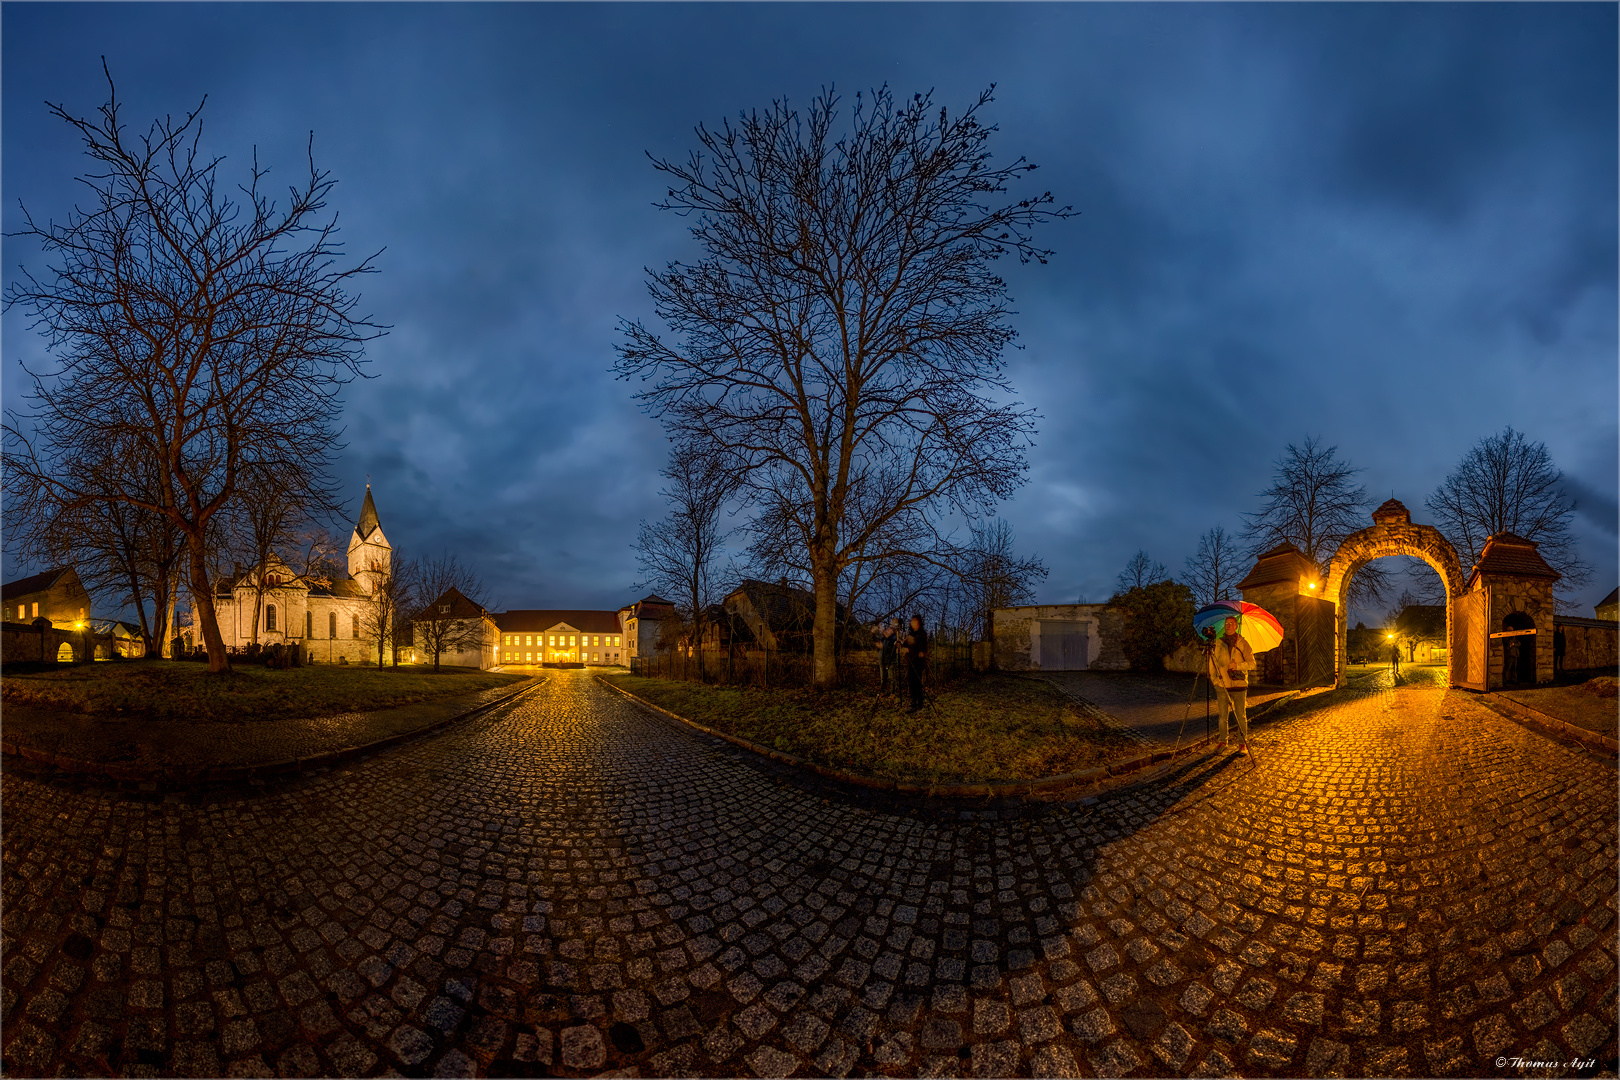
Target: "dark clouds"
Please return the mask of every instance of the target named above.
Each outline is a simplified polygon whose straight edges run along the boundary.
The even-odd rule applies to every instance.
[[[613,605],[630,598],[636,521],[659,516],[660,432],[609,374],[617,317],[647,317],[643,267],[694,256],[680,220],[651,208],[662,189],[644,154],[685,155],[693,130],[785,94],[802,104],[823,85],[928,90],[955,109],[995,81],[996,154],[1039,162],[1031,183],[1081,212],[1049,230],[1050,267],[1007,267],[1023,349],[1009,358],[1017,392],[1044,415],[1027,486],[1006,509],[1021,542],[1053,568],[1042,599],[1101,598],[1137,546],[1176,569],[1206,527],[1237,528],[1284,444],[1315,432],[1358,464],[1379,500],[1391,489],[1414,510],[1474,441],[1509,424],[1543,441],[1597,516],[1578,526],[1596,600],[1614,585],[1616,445],[1616,8],[1596,5],[190,5],[5,5],[3,86],[5,227],[14,228],[18,197],[41,215],[61,217],[83,159],[42,98],[87,113],[103,100],[98,57],[107,55],[132,124],[190,107],[208,93],[207,140],[239,167],[253,144],[279,170],[294,171],[313,129],[317,162],[340,179],[333,201],[355,253],[385,248],[364,305],[395,329],[371,349],[373,378],[351,387],[340,471],[356,492],[370,472],[389,537],[421,552],[453,547],[480,566],[502,602],[515,606]],[[4,401],[13,407],[23,386],[12,363],[41,351],[15,311],[5,316]],[[42,263],[26,244],[8,243],[6,269]]]

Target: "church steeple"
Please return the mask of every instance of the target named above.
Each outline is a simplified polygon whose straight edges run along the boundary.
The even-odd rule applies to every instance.
[[[391,572],[391,545],[381,529],[370,487],[368,483],[359,519],[349,542],[348,559],[350,577],[360,583],[367,593],[375,593],[381,583]]]
[[[373,499],[370,486],[368,482],[360,515],[355,531],[361,540],[367,539],[380,525]]]

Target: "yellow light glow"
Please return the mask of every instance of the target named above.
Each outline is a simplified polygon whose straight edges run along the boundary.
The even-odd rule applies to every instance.
[[[1317,587],[1315,581],[1308,584],[1309,589],[1313,590]]]

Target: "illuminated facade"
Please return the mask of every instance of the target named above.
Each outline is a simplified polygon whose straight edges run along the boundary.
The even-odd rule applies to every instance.
[[[498,631],[497,662],[503,666],[530,666],[548,664],[621,665],[628,660],[624,631],[618,613],[610,611],[578,610],[514,610],[490,616]]]
[[[327,579],[297,574],[280,559],[272,557],[264,566],[239,573],[217,584],[213,603],[219,628],[227,649],[281,643],[303,647],[306,660],[317,663],[360,663],[377,661],[377,644],[370,628],[374,591],[391,572],[391,545],[382,531],[368,484],[359,519],[348,544],[349,579]],[[261,600],[258,589],[261,578],[264,586]]]

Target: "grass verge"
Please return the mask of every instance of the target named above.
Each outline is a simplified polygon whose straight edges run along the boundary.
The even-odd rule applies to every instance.
[[[1600,677],[1579,684],[1521,689],[1509,689],[1500,692],[1503,696],[1550,716],[1586,730],[1615,738],[1620,727],[1620,714],[1617,710],[1616,679]]]
[[[989,674],[942,689],[934,706],[909,716],[892,697],[875,702],[871,693],[714,686],[628,675],[606,676],[608,681],[678,715],[729,734],[827,765],[874,777],[920,783],[952,783],[1036,779],[1090,768],[1139,752],[1140,746],[1078,710],[1073,701],[1045,683],[1003,674]]]
[[[431,670],[412,667],[381,670],[358,666],[309,666],[287,670],[245,665],[214,675],[203,663],[156,660],[82,664],[54,671],[6,676],[0,680],[0,694],[5,704],[95,715],[211,722],[269,721],[384,709],[494,688],[524,679],[523,675],[454,669]]]

